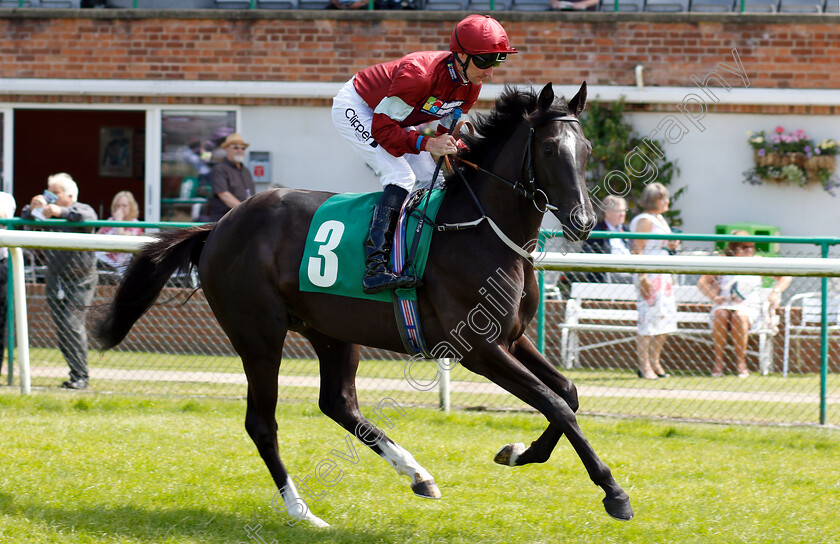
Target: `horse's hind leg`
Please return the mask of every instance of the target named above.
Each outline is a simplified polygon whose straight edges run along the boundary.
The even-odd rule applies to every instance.
[[[537,349],[527,337],[522,336],[515,342],[510,351],[512,355],[555,393],[561,396],[575,413],[579,406],[576,388],[571,380],[562,375]],[[519,466],[531,463],[546,463],[564,432],[557,426],[550,423],[548,427],[539,438],[526,449],[523,443],[515,443],[506,445],[496,454],[494,461],[500,464],[512,466]]]
[[[299,493],[292,478],[288,473],[280,458],[277,436],[277,426],[275,415],[277,396],[277,384],[280,357],[278,353],[275,362],[255,363],[252,357],[244,355],[242,357],[249,383],[245,424],[246,430],[255,444],[275,483],[283,500],[285,509],[289,516],[298,520],[305,520],[318,527],[328,527],[327,523],[311,513],[306,503]]]
[[[305,334],[312,344],[319,358],[320,363],[321,387],[319,399],[319,406],[323,412],[384,459],[400,474],[411,478],[413,493],[425,498],[440,498],[441,494],[431,474],[417,462],[409,452],[394,442],[362,415],[359,409],[355,386],[355,378],[359,357],[358,345],[345,343],[314,333]],[[384,408],[385,401],[390,399],[384,399],[378,405]],[[380,412],[379,416],[387,421],[387,417]]]
[[[287,329],[285,312],[281,304],[276,304],[272,307],[267,306],[260,312],[256,301],[246,301],[252,304],[249,312],[220,311],[221,302],[205,287],[210,305],[241,359],[248,382],[247,409],[245,420],[245,427],[270,473],[282,497],[287,513],[296,520],[305,520],[315,526],[324,527],[329,525],[313,514],[299,493],[292,478],[280,459],[275,414],[278,392],[278,376]],[[222,291],[226,295],[232,296],[229,291]],[[230,297],[222,302],[230,303]]]

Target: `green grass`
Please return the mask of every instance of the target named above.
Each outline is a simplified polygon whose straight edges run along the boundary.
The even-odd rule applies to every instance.
[[[436,502],[413,497],[407,482],[371,452],[357,443],[358,465],[338,460],[344,478],[309,507],[333,526],[325,530],[285,524],[286,517],[269,506],[274,490],[267,472],[243,428],[243,400],[148,398],[43,391],[23,398],[14,390],[0,390],[0,419],[3,423],[0,471],[0,541],[50,543],[250,543],[244,526],[262,524],[261,534],[267,543],[436,543],[459,544],[527,542],[646,543],[830,543],[840,534],[836,505],[840,490],[840,431],[829,428],[744,427],[582,417],[581,428],[632,498],[637,518],[625,524],[608,518],[600,504],[603,493],[589,482],[581,464],[564,439],[546,464],[514,468],[495,466],[491,457],[505,442],[534,440],[546,425],[536,414],[460,412],[446,415],[430,409],[408,408],[406,416],[395,416],[389,435],[410,451],[436,477],[445,498]],[[319,462],[344,445],[344,431],[320,413],[314,403],[280,404],[281,452],[287,467],[299,478],[313,474]]]

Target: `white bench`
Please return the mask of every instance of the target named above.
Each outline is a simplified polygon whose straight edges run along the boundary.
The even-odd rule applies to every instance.
[[[799,339],[806,338],[817,339],[821,329],[822,311],[821,292],[808,292],[794,295],[785,306],[784,314],[785,318],[784,341],[783,376],[787,377],[789,368],[789,357],[791,338]],[[829,334],[840,331],[840,296],[833,295],[828,298],[827,313],[827,326]],[[801,305],[801,318],[797,324],[792,324],[792,309],[799,300]]]
[[[634,308],[596,308],[586,307],[586,302],[637,302],[637,291],[635,285],[600,283],[573,283],[566,305],[564,321],[561,325],[561,358],[567,370],[579,366],[579,354],[584,351],[634,341],[637,331],[638,311]],[[673,289],[678,306],[677,319],[678,332],[673,334],[710,346],[714,344],[710,338],[712,333],[709,323],[710,300],[695,286],[674,285]],[[770,372],[773,362],[773,339],[775,329],[767,318],[763,318],[750,330],[750,334],[759,335],[759,350],[747,352],[758,357],[760,372],[765,375]],[[583,331],[612,332],[623,335],[615,338],[582,345],[579,333]],[[766,300],[771,289],[762,287],[762,300]],[[685,309],[685,305],[704,305],[694,310]],[[768,305],[766,301],[763,316],[768,316]],[[708,360],[712,360],[711,347]]]

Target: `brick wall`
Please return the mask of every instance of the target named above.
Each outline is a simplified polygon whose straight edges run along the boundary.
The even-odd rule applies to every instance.
[[[158,80],[289,81],[342,82],[358,69],[414,50],[445,49],[459,13],[431,12],[371,13],[207,11],[138,11],[126,10],[59,12],[46,10],[0,11],[0,78],[104,78]],[[815,15],[614,14],[504,13],[498,15],[521,53],[497,72],[494,83],[557,82],[569,84],[584,80],[597,85],[634,85],[633,66],[643,62],[647,86],[690,86],[690,75],[704,76],[720,62],[733,63],[731,50],[736,48],[753,87],[784,88],[840,88],[840,25],[834,17]]]

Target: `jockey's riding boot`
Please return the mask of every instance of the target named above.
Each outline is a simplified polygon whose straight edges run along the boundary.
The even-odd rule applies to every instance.
[[[416,285],[415,278],[408,276],[400,276],[389,270],[389,261],[399,210],[394,205],[401,195],[403,200],[408,192],[394,185],[387,185],[379,204],[374,208],[368,237],[365,243],[366,259],[366,269],[363,281],[363,291],[368,294],[374,294],[387,289],[410,288]]]

